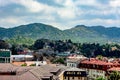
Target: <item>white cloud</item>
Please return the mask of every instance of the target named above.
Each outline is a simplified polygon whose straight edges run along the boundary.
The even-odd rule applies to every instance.
[[[95,19],[89,20],[85,19],[83,20],[79,20],[75,21],[72,23],[70,24],[76,24],[74,25],[79,24],[81,24],[91,26],[102,25],[108,27],[106,26],[111,27],[113,26],[120,27],[120,22],[119,24],[120,20],[116,20],[108,19]]]
[[[5,6],[11,4],[13,2],[11,0],[3,1],[5,0],[0,0],[0,6]]]
[[[7,28],[17,26],[28,23],[22,18],[14,17],[12,16],[10,17],[0,19],[0,23],[2,23],[0,26]]]
[[[74,2],[72,1],[74,0],[56,0],[56,2],[64,6],[65,7],[58,8],[57,11],[58,14],[61,19],[66,19],[64,20],[68,19],[66,20],[71,19],[72,19],[76,18],[76,12],[77,8]]]
[[[111,5],[109,6],[116,7],[120,7],[120,0],[110,0],[109,4]]]
[[[65,19],[72,19],[76,17],[75,11],[73,9],[69,8],[63,8],[58,10],[58,15],[59,13],[60,18]]]
[[[45,4],[43,4],[39,2],[36,0],[12,0],[14,3],[24,6],[26,9],[27,10],[33,13],[43,12],[47,13],[51,13],[54,8]]]
[[[7,26],[7,27],[19,25],[28,23],[41,22],[49,24],[57,27],[63,29],[67,29],[71,27],[73,27],[78,24],[93,25],[98,25],[113,26],[118,26],[120,25],[119,21],[120,23],[120,0],[109,0],[109,5],[108,3],[104,4],[101,3],[103,2],[99,2],[96,0],[54,0],[54,2],[62,6],[54,6],[57,4],[53,5],[45,4],[37,0],[10,0],[4,1],[6,0],[0,0],[0,7],[6,7],[5,9],[12,6],[8,4],[12,4],[14,6],[15,6],[10,14],[5,14],[7,13],[7,9],[4,13],[4,8],[3,10],[0,10],[0,14],[4,14],[6,16],[1,16],[0,22],[0,26]],[[16,4],[21,6],[17,6],[13,4]],[[92,6],[90,9],[87,7]],[[19,17],[14,17],[17,16],[20,15]],[[110,15],[114,15],[112,16],[110,18]],[[101,19],[96,19],[96,18],[100,18]],[[107,19],[104,18],[106,17]]]
[[[76,5],[80,5],[89,6],[99,6],[100,4],[95,0],[76,0],[75,3]]]
[[[65,3],[65,0],[54,0],[57,4],[61,4],[60,5]]]
[[[10,17],[9,18],[5,18],[0,20],[2,22],[11,23],[9,24],[14,24],[18,23],[18,19],[17,19]]]

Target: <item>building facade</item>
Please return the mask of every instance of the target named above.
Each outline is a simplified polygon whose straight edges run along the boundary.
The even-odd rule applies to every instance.
[[[63,80],[88,80],[86,71],[84,70],[79,69],[75,68],[71,68],[69,69],[64,71],[63,76]]]
[[[91,79],[95,79],[99,77],[104,77],[102,78],[107,79],[107,74],[108,76],[107,70],[113,67],[115,67],[120,66],[120,64],[116,63],[114,63],[103,61],[93,58],[89,59],[87,59],[80,62],[79,67],[80,68],[86,70],[88,73],[89,78]]]
[[[77,68],[79,64],[80,61],[84,59],[85,59],[87,58],[82,55],[78,55],[74,54],[69,56],[68,56],[66,61],[67,63],[67,67],[76,67]]]
[[[79,59],[67,59],[67,67],[76,67],[77,68],[80,61]]]
[[[0,49],[0,63],[11,63],[11,51],[6,49]]]

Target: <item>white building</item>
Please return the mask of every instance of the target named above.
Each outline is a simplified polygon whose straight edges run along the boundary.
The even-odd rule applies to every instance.
[[[67,59],[67,66],[70,67],[78,67],[79,61],[81,60],[77,59]]]
[[[11,61],[31,61],[33,59],[33,55],[11,55]]]
[[[87,58],[82,55],[78,55],[74,54],[75,55],[71,55],[67,57],[67,66],[70,67],[78,67],[78,63],[79,64],[81,60],[86,59],[84,58]]]

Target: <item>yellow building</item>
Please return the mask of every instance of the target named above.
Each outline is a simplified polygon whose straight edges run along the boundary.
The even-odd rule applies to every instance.
[[[86,71],[76,68],[69,68],[65,70],[59,75],[59,80],[88,80]]]

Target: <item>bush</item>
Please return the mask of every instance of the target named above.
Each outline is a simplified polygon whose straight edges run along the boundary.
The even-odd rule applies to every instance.
[[[36,64],[32,64],[29,66],[36,66]]]
[[[27,66],[27,64],[25,63],[20,66]]]

